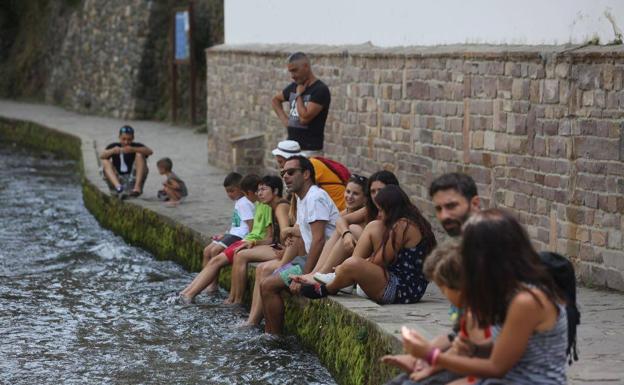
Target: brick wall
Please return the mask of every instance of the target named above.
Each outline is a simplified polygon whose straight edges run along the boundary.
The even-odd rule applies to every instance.
[[[265,168],[274,168],[269,149],[285,136],[285,130],[272,112],[270,99],[290,81],[285,68],[286,53],[301,50],[312,53],[314,72],[331,87],[332,102],[326,130],[325,149],[327,155],[345,163],[354,171],[368,173],[384,168],[394,171],[419,207],[433,215],[426,189],[433,178],[445,172],[465,171],[476,179],[485,207],[499,206],[513,210],[525,225],[538,248],[556,250],[570,257],[577,265],[581,280],[594,285],[624,290],[624,256],[622,236],[624,224],[624,132],[620,123],[624,115],[624,49],[617,47],[565,49],[561,47],[468,47],[382,49],[367,47],[248,46],[244,47],[219,46],[207,51],[207,98],[210,162],[226,168],[232,163],[230,139],[234,136],[265,133]]]

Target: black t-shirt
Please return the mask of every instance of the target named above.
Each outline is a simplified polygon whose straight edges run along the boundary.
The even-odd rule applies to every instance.
[[[120,175],[128,174],[132,172],[134,162],[136,153],[123,153],[124,161],[126,168],[123,170],[121,169],[122,165],[121,163],[120,154],[113,154],[110,158],[115,168]],[[119,142],[109,144],[106,148],[106,151],[115,147],[122,147]],[[134,142],[129,145],[132,147],[144,147],[146,146],[138,142]]]
[[[297,113],[295,97],[297,84],[293,82],[282,91],[284,99],[290,103],[290,109],[288,125],[288,139],[297,141],[300,145],[302,150],[323,150],[324,131],[331,99],[329,88],[321,80],[317,80],[302,92],[303,101],[306,106],[309,102],[313,102],[323,107],[320,113],[306,125],[301,124]]]

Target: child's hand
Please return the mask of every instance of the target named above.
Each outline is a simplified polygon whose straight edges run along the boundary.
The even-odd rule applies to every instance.
[[[351,233],[350,232],[345,234],[342,238],[343,247],[345,250],[345,254],[346,252],[349,256],[353,251],[355,246],[355,242],[356,242]]]
[[[458,355],[466,356],[470,357],[474,355],[476,347],[474,343],[471,342],[468,338],[463,335],[459,335],[458,337],[454,339],[453,343],[452,348]]]
[[[249,249],[253,247],[253,245],[251,241],[244,241],[235,249],[234,254],[235,254],[242,250],[247,249]]]
[[[293,229],[292,227],[288,227],[283,229],[282,229],[280,233],[280,238],[285,240],[289,238],[291,235],[292,234],[291,231]]]
[[[421,358],[425,358],[431,349],[432,348],[429,342],[417,332],[409,329],[403,325],[401,332],[403,338],[403,342],[404,350],[408,353],[416,357]]]
[[[212,240],[217,241],[221,240],[224,236],[223,234],[212,235]]]
[[[291,278],[295,277],[291,275],[292,276],[288,276],[292,279],[290,286],[289,285],[290,292],[294,295],[299,295],[301,290],[302,284]]]

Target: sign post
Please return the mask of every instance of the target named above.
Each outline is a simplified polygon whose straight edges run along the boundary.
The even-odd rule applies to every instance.
[[[177,90],[178,66],[180,65],[189,64],[190,70],[190,118],[191,124],[195,124],[195,113],[196,109],[195,90],[196,75],[195,64],[193,36],[193,2],[191,1],[187,7],[174,9],[172,28],[172,55],[171,64],[172,94],[172,102],[171,106],[172,120],[177,121],[178,94]]]

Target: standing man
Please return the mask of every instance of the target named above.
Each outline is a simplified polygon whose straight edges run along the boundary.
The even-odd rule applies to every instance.
[[[300,144],[303,154],[307,157],[318,155],[322,155],[325,125],[331,100],[330,91],[326,84],[316,78],[312,71],[308,57],[303,52],[297,52],[289,56],[287,67],[293,82],[272,98],[272,106],[276,114],[288,132],[288,139],[296,141]],[[283,102],[289,102],[290,108],[288,116],[283,108]]]

